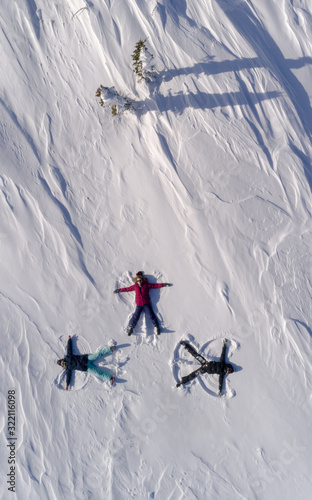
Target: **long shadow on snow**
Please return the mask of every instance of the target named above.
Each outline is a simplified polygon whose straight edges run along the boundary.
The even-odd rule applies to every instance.
[[[260,57],[236,59],[232,60],[216,61],[211,60],[215,57],[209,56],[210,60],[201,62],[189,67],[164,70],[158,73],[158,75],[160,82],[169,82],[177,77],[191,75],[199,76],[200,74],[215,75],[228,72],[236,72],[247,69],[259,68],[264,67],[263,61]],[[289,69],[299,69],[307,65],[312,64],[312,57],[304,57],[297,60],[293,59],[284,59]]]
[[[65,206],[54,196],[46,180],[38,173],[39,180],[40,180],[44,188],[48,195],[60,210],[63,216],[65,224],[69,227],[70,232],[77,242],[81,248],[77,247],[79,259],[80,264],[83,271],[92,284],[96,287],[95,281],[87,269],[82,252],[83,247],[83,243],[78,229],[73,223],[69,212]]]
[[[38,176],[45,190],[49,196],[56,205],[60,210],[63,216],[64,220],[64,221],[69,228],[71,233],[82,248],[83,248],[83,245],[81,237],[79,232],[75,225],[73,223],[69,212],[65,206],[54,196],[46,180],[39,173]]]
[[[38,17],[38,11],[36,3],[34,0],[28,0],[26,1],[27,5],[27,9],[31,19],[32,23],[33,29],[37,38],[37,40],[40,40],[40,22],[41,20],[39,15]],[[41,11],[39,11],[39,14],[41,14]]]
[[[9,108],[5,102],[5,101],[0,98],[0,105],[2,105],[7,114],[8,114],[17,128],[25,139],[33,152],[39,164],[41,163],[41,160],[40,155],[34,142],[32,138],[28,132],[23,127],[19,120],[19,118],[14,112],[14,111]]]
[[[308,94],[303,86],[290,69],[298,69],[312,63],[312,57],[303,57],[297,60],[291,59],[286,59],[273,39],[253,13],[249,6],[245,4],[238,7],[223,0],[216,1],[234,26],[259,56],[252,58],[229,60],[218,62],[214,61],[202,62],[190,67],[167,70],[160,72],[154,86],[153,92],[155,96],[155,103],[151,100],[141,104],[141,113],[143,114],[153,109],[157,109],[162,112],[170,110],[182,113],[185,108],[190,107],[209,109],[230,105],[238,105],[247,104],[251,107],[257,121],[259,120],[255,105],[262,100],[278,97],[282,94],[272,92],[264,94],[250,94],[241,79],[242,92],[217,95],[212,95],[201,93],[184,95],[181,91],[179,95],[163,97],[158,94],[161,82],[168,81],[180,76],[207,74],[212,75],[228,72],[237,72],[241,70],[264,67],[268,68],[277,78],[282,88],[284,88],[297,113],[299,119],[309,139],[312,139],[312,111]],[[310,159],[290,143],[290,146],[303,163],[305,175],[312,191],[312,171]],[[175,22],[179,23],[179,14],[190,21],[186,14],[185,2],[175,3],[170,10],[170,12]],[[272,162],[271,156],[257,130],[253,127],[254,132],[271,166]],[[162,21],[166,24],[166,16]]]
[[[277,91],[273,91],[259,94],[250,94],[247,96],[240,92],[234,92],[218,94],[210,94],[202,92],[185,94],[182,91],[178,94],[168,96],[156,95],[154,99],[150,99],[143,101],[135,101],[138,106],[139,114],[143,115],[153,110],[158,110],[161,112],[166,112],[170,110],[181,114],[185,109],[190,107],[194,109],[214,109],[220,107],[232,106],[253,105],[265,100],[274,99],[279,97],[283,94]]]
[[[301,161],[303,166],[304,171],[312,192],[312,174],[311,161],[308,155],[307,155],[298,149],[295,145],[290,142],[289,141],[289,145],[291,149]]]
[[[157,2],[157,9],[159,13],[162,23],[164,30],[167,22],[167,12],[174,22],[179,26],[180,22],[179,16],[186,19],[190,25],[195,28],[196,24],[187,14],[187,4],[186,0],[169,0],[163,5]]]
[[[246,3],[238,8],[232,7],[229,9],[224,1],[217,0],[217,3],[243,38],[248,42],[255,52],[259,54],[259,58],[262,62],[262,65],[270,69],[272,73],[276,76],[280,84],[286,91],[295,108],[307,135],[311,138],[312,134],[312,112],[308,94],[303,86],[290,69],[290,65],[273,39],[252,12],[250,8]],[[311,58],[306,58],[309,62]]]
[[[300,326],[301,327],[308,332],[307,333],[310,335],[311,339],[312,337],[312,329],[304,322],[294,318],[290,318],[295,324],[299,331],[301,335],[302,334]]]
[[[249,6],[245,3],[236,7],[221,0],[216,0],[218,5],[224,12],[230,21],[243,38],[247,41],[254,51],[258,54],[263,66],[268,68],[277,79],[282,88],[284,88],[296,111],[303,128],[309,139],[312,140],[312,111],[308,94],[303,86],[290,69],[292,67],[299,67],[303,63],[310,63],[310,58],[304,58],[297,62],[297,66],[293,61],[287,61],[278,46],[262,24],[256,17]],[[312,191],[311,175],[310,173],[307,179]],[[311,172],[311,165],[309,161],[308,167]],[[307,174],[307,165],[305,162],[305,169]]]

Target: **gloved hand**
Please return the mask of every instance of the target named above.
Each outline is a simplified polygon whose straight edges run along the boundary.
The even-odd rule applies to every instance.
[[[172,284],[168,283],[164,283],[164,286],[168,287],[169,286],[174,286]]]
[[[120,291],[120,289],[116,289],[116,291],[115,289],[113,293],[119,293]]]

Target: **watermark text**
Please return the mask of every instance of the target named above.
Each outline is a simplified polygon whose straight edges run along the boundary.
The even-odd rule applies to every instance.
[[[8,391],[7,400],[8,405],[7,424],[7,436],[8,462],[9,470],[7,476],[8,491],[16,492],[16,443],[17,439],[16,432],[16,393],[14,389]]]

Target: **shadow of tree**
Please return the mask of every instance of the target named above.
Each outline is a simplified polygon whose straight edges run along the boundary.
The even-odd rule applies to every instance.
[[[278,80],[281,87],[284,88],[296,111],[308,136],[311,137],[312,124],[311,120],[312,114],[309,97],[305,89],[301,83],[291,70],[291,68],[299,68],[306,64],[311,64],[311,57],[306,57],[298,61],[287,61],[280,49],[272,37],[261,23],[256,17],[249,6],[245,3],[241,4],[237,7],[233,6],[230,9],[225,1],[221,0],[216,0],[217,3],[224,12],[231,23],[258,55],[262,66],[267,67]]]
[[[290,69],[297,69],[307,64],[311,64],[311,58],[307,56],[296,61],[286,59],[275,41],[252,11],[246,2],[236,5],[223,0],[216,0],[216,2],[234,27],[252,48],[258,56],[262,66],[268,68],[284,90],[296,111],[299,120],[309,140],[311,141],[312,135],[312,111],[309,96],[304,87],[292,71]],[[304,166],[307,180],[312,191],[311,172],[311,161],[307,162],[305,157]],[[291,148],[293,146],[289,138]]]
[[[256,121],[260,122],[256,105],[265,100],[276,99],[283,94],[278,91],[273,91],[262,93],[251,93],[248,91],[245,83],[241,81],[241,91],[218,94],[209,94],[204,92],[190,93],[186,94],[181,91],[177,94],[165,96],[158,92],[154,93],[150,99],[146,99],[142,101],[136,101],[136,112],[140,116],[152,111],[157,111],[161,113],[165,113],[171,111],[181,115],[186,108],[199,109],[203,110],[207,109],[211,109],[240,106],[246,105],[251,109]],[[261,134],[254,123],[250,120],[248,120],[250,126],[272,169],[273,167],[273,161],[270,153],[264,142]],[[159,138],[163,148],[166,152],[171,162],[176,171],[176,163],[171,153],[165,138],[159,133]]]
[[[202,92],[185,94],[182,91],[177,94],[165,96],[157,93],[154,98],[147,99],[142,101],[136,101],[136,105],[138,108],[140,114],[143,115],[151,111],[156,110],[162,112],[173,111],[182,114],[185,109],[190,107],[194,109],[213,109],[218,107],[235,106],[240,106],[248,104],[254,105],[264,100],[277,98],[281,96],[281,92],[274,91],[263,93],[245,95],[241,92],[233,92],[218,94],[210,94]]]
[[[221,61],[213,61],[213,56],[207,61],[198,63],[191,67],[169,69],[159,73],[158,78],[151,90],[151,98],[137,103],[139,113],[144,114],[153,110],[157,110],[161,113],[171,111],[181,114],[186,108],[191,107],[195,109],[214,109],[220,107],[249,105],[256,120],[260,123],[256,105],[262,101],[276,98],[286,94],[296,112],[299,123],[310,141],[312,137],[312,110],[308,93],[292,70],[301,68],[312,63],[312,57],[303,57],[299,59],[286,59],[277,44],[247,3],[219,0],[215,1],[228,18],[230,22],[243,39],[244,38],[257,55],[256,57]],[[281,87],[282,91],[274,91],[263,93],[250,93],[241,77],[236,78],[242,91],[219,94],[208,94],[200,91],[186,94],[182,92],[174,95],[163,96],[159,91],[160,85],[164,82],[169,82],[175,78],[191,75],[197,76],[201,74],[214,75],[230,72],[238,72],[245,69],[263,68],[270,71]],[[187,5],[185,0],[169,2],[164,6],[159,5],[159,11],[163,25],[167,23],[167,16],[170,15],[173,21],[178,24],[180,15],[186,19],[191,27],[195,24],[187,15]],[[304,171],[311,190],[312,190],[312,169],[309,155],[298,150],[290,137],[289,144],[292,150],[303,163]],[[271,167],[273,166],[271,155],[264,143],[261,134],[254,123],[249,122],[266,156]]]
[[[162,71],[158,74],[161,82],[168,82],[177,77],[190,75],[199,76],[200,74],[215,75],[228,72],[237,72],[246,69],[260,68],[264,66],[263,61],[260,57],[220,61],[221,62],[212,61],[212,56],[209,61],[205,61],[198,63],[191,67],[180,68]],[[312,57],[304,57],[297,60],[291,59],[286,60],[288,68],[299,69],[309,64],[312,64]]]

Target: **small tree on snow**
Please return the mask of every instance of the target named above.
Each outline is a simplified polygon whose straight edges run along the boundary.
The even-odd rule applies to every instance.
[[[152,82],[155,78],[155,75],[153,63],[153,56],[148,50],[145,44],[147,39],[143,40],[140,39],[137,43],[134,51],[132,55],[133,63],[133,69],[134,73],[138,76],[140,81],[143,79],[148,83]]]
[[[117,91],[116,91],[115,87],[105,87],[101,85],[96,92],[96,96],[99,98],[101,106],[107,108],[111,108],[111,113],[115,116],[124,112],[131,109],[132,105],[132,101],[128,98],[122,95]]]

